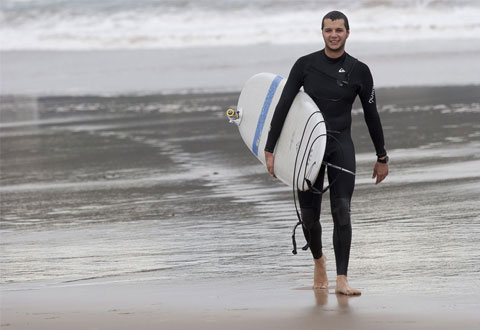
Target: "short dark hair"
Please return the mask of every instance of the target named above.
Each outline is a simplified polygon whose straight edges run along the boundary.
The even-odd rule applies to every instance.
[[[346,15],[339,11],[331,11],[324,16],[322,20],[322,27],[321,25],[322,31],[324,27],[324,23],[325,19],[330,19],[333,21],[337,20],[338,19],[343,19],[344,21],[345,27],[348,32],[349,30],[349,24],[348,19],[346,16]]]

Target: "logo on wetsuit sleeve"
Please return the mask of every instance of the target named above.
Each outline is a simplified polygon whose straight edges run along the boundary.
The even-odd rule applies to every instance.
[[[375,99],[375,90],[372,86],[372,90],[370,98],[368,102],[371,104],[372,103],[374,103]]]

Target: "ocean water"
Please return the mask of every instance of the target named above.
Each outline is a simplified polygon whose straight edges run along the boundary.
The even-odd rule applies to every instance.
[[[0,18],[1,29],[0,42],[1,50],[92,50],[115,49],[164,49],[213,46],[307,43],[317,42],[320,32],[321,19],[326,12],[336,9],[344,11],[350,19],[352,33],[357,41],[392,41],[464,39],[478,41],[480,37],[480,2],[473,0],[439,1],[431,0],[408,0],[398,1],[384,0],[338,1],[334,2],[323,0],[318,1],[228,0],[194,0],[186,1],[159,0],[109,0],[100,2],[88,0],[2,0]]]
[[[193,280],[212,284],[222,280],[286,282],[294,289],[311,286],[312,261],[309,251],[291,255],[291,231],[296,221],[291,189],[268,176],[240,139],[237,128],[224,118],[224,109],[237,103],[238,93],[214,94],[158,95],[131,97],[3,97],[0,137],[2,156],[0,180],[1,216],[1,285],[3,290],[49,286],[67,286],[103,282],[133,282],[146,280],[168,285]],[[478,239],[480,232],[480,123],[479,87],[456,87],[379,89],[377,93],[384,103],[379,107],[391,160],[390,177],[377,187],[370,178],[375,156],[360,108],[356,105],[353,114],[353,132],[357,153],[357,178],[352,207],[353,239],[349,275],[353,284],[371,294],[480,294],[480,257]],[[322,214],[323,238],[330,279],[335,277],[334,257],[331,239],[332,225],[328,202],[324,202]]]

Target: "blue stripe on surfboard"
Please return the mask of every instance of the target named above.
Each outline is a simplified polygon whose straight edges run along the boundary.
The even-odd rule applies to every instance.
[[[278,86],[280,82],[283,78],[281,76],[277,75],[272,82],[270,86],[262,108],[258,121],[252,147],[252,150],[255,155],[258,156],[258,148],[260,141],[266,117],[275,93]]]

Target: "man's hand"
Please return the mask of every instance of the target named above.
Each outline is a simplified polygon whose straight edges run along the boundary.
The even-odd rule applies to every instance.
[[[381,163],[377,161],[374,166],[374,168],[372,178],[376,178],[376,183],[374,184],[377,184],[381,182],[387,177],[388,173],[388,163]]]
[[[273,153],[272,153],[265,151],[265,158],[267,169],[270,175],[274,178],[276,178],[276,176],[274,172],[274,157]]]

